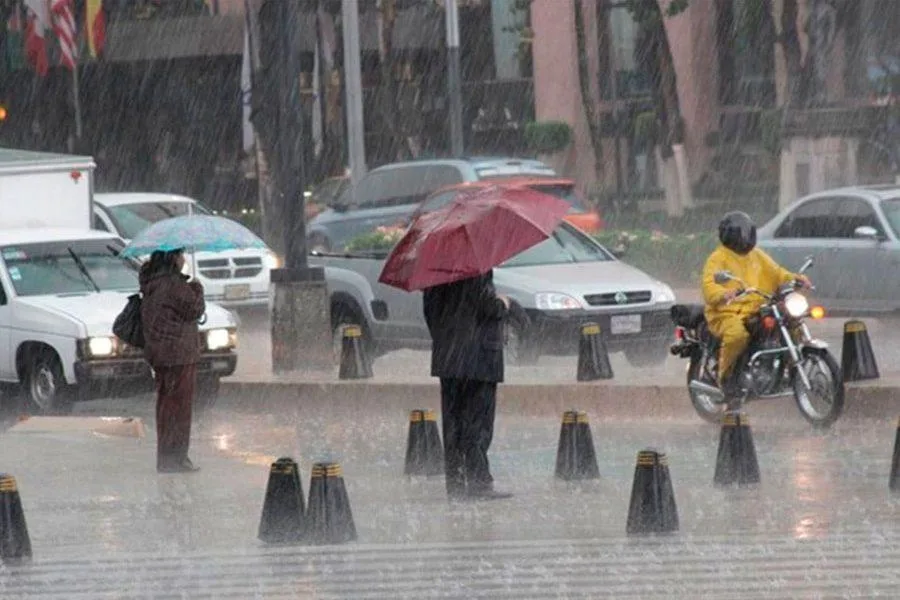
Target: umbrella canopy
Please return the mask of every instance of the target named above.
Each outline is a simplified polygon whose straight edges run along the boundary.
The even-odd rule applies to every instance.
[[[259,237],[242,225],[227,218],[203,215],[188,215],[158,221],[138,234],[121,253],[124,257],[137,257],[149,254],[156,250],[171,250],[179,248],[185,248],[193,252],[218,252],[239,249],[258,248],[263,249],[267,247]]]
[[[548,238],[566,215],[571,206],[563,200],[527,187],[505,187],[497,185],[459,193],[453,202],[443,208],[419,216],[388,257],[378,281],[408,291],[418,290],[483,274],[515,255]]]

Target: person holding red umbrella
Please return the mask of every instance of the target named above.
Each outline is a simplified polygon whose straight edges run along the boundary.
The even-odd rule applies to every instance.
[[[494,490],[487,454],[493,435],[497,384],[504,379],[503,335],[502,324],[510,308],[510,299],[496,294],[491,273],[428,288],[424,291],[423,300],[424,315],[432,338],[431,376],[440,377],[443,439],[445,451],[445,476],[448,496],[452,499],[473,498],[494,499],[509,498],[511,494]]]
[[[409,291],[424,290],[423,303],[424,316],[432,338],[431,375],[440,378],[446,487],[450,499],[503,499],[512,495],[494,489],[487,454],[493,435],[497,384],[504,380],[503,320],[524,312],[516,303],[496,292],[493,282],[493,269],[516,254],[548,238],[567,213],[570,207],[565,201],[529,188],[506,188],[495,186],[461,193],[446,207],[418,216],[390,254],[379,278],[380,282]]]

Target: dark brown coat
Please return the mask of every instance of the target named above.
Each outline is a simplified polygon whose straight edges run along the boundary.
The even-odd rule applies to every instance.
[[[153,368],[197,364],[200,353],[200,345],[198,321],[206,311],[202,285],[195,281],[189,283],[186,276],[179,273],[149,273],[143,270],[140,275],[140,285],[142,296],[142,322],[145,339],[145,357]]]

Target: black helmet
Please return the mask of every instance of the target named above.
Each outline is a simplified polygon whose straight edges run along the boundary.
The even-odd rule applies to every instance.
[[[757,239],[756,227],[749,215],[744,212],[738,211],[734,211],[726,214],[719,223],[719,239],[724,246],[737,253],[743,255],[748,253],[755,247]]]

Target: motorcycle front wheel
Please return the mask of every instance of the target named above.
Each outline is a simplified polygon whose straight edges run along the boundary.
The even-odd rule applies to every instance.
[[[805,371],[810,384],[810,390],[806,389],[802,380],[795,371],[792,380],[795,400],[802,415],[817,429],[829,428],[841,416],[844,406],[844,386],[841,369],[837,362],[827,350],[806,348],[802,352],[802,362],[796,367]]]

